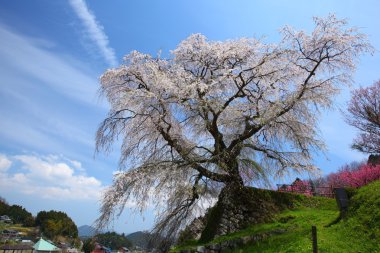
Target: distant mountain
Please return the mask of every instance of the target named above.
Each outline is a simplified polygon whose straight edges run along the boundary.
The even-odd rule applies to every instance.
[[[97,230],[94,227],[86,225],[84,225],[79,227],[78,228],[78,233],[79,237],[92,237],[97,234]]]
[[[128,240],[132,242],[134,246],[138,246],[145,249],[149,246],[148,245],[149,239],[151,235],[149,232],[138,231],[130,234],[126,236]]]

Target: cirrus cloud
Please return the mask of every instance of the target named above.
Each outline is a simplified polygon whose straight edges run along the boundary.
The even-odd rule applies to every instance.
[[[113,66],[117,66],[117,59],[113,48],[110,47],[108,38],[104,31],[104,29],[99,23],[96,19],[95,15],[91,12],[87,6],[86,2],[83,0],[69,0],[69,3],[74,11],[78,17],[82,22],[85,29],[85,32],[91,40],[95,43],[99,50],[102,55],[109,65]]]

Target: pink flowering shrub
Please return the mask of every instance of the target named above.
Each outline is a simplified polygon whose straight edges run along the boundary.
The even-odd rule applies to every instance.
[[[301,180],[298,178],[290,185],[282,185],[279,189],[279,191],[288,192],[293,192],[303,194],[308,196],[312,196],[313,194],[312,187],[310,181],[305,180]]]
[[[355,170],[351,170],[344,166],[339,172],[330,174],[327,178],[328,183],[336,187],[352,187],[357,188],[366,185],[371,182],[380,179],[380,165],[368,165],[366,164],[361,166]]]
[[[281,185],[278,189],[279,191],[288,192],[292,192],[309,196],[327,196],[331,197],[334,196],[333,191],[334,188],[345,187],[349,187],[358,188],[368,184],[373,181],[380,180],[380,165],[356,164],[352,164],[343,166],[337,173],[332,173],[325,177],[314,181],[308,180],[301,180],[298,178],[290,185]]]
[[[308,196],[312,196],[313,195],[312,191],[312,187],[309,181],[303,180],[296,180],[293,184],[292,186],[294,190],[295,191],[303,194]]]

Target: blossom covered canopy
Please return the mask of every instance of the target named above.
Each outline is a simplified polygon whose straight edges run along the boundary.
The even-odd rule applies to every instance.
[[[264,178],[269,170],[280,174],[288,169],[315,171],[310,154],[314,150],[321,150],[324,146],[317,133],[317,117],[320,108],[327,108],[331,106],[335,95],[343,85],[349,84],[359,55],[372,50],[365,36],[356,29],[347,27],[347,22],[331,15],[326,18],[314,18],[315,28],[310,34],[287,27],[281,29],[282,39],[278,44],[266,44],[254,38],[246,38],[224,41],[210,41],[202,34],[193,34],[183,41],[172,52],[172,58],[164,59],[135,51],[124,57],[125,63],[117,68],[107,70],[101,78],[101,89],[111,105],[109,115],[100,126],[97,136],[97,149],[109,149],[115,139],[122,138],[120,166],[128,169],[115,175],[114,183],[104,195],[100,222],[108,222],[116,207],[123,208],[127,200],[134,199],[138,208],[144,209],[150,200],[154,200],[166,215],[157,223],[158,227],[177,226],[191,214],[204,197],[217,192],[221,185],[240,185]],[[163,206],[156,197],[152,198],[152,188],[156,195],[164,195],[167,205]]]

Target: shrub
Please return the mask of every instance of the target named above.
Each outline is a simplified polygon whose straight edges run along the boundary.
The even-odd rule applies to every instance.
[[[308,180],[301,180],[298,178],[290,185],[284,185],[279,188],[279,191],[288,192],[293,192],[309,196],[318,195],[328,195],[331,191],[332,188],[338,188],[342,187],[347,188],[351,188],[355,189],[367,185],[372,182],[380,179],[380,164],[375,165],[371,164],[363,164],[353,163],[343,166],[337,173],[332,173],[325,177],[314,181]]]
[[[290,185],[282,185],[279,189],[279,191],[284,192],[292,192],[306,195],[307,196],[313,196],[315,191],[314,185],[313,182],[311,182],[307,180],[302,180],[298,178],[296,178],[296,180]]]
[[[380,179],[380,165],[366,165],[368,164],[360,166],[357,170],[351,170],[344,166],[339,172],[330,174],[327,181],[331,185],[335,187],[349,187],[358,188]]]

